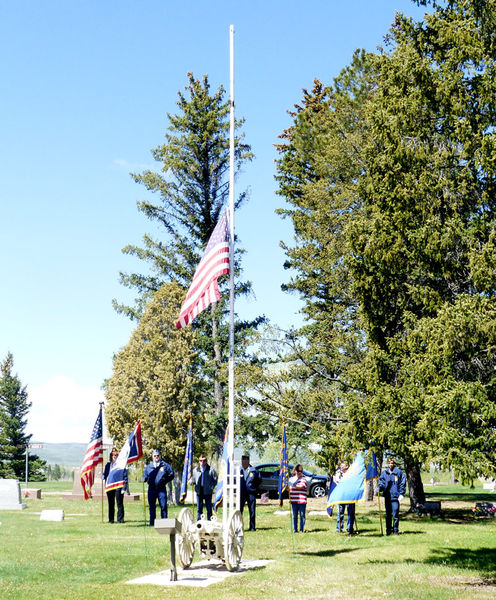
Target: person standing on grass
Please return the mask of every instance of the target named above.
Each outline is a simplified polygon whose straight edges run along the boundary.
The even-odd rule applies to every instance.
[[[244,506],[247,502],[249,513],[249,527],[248,531],[256,531],[256,495],[260,482],[260,474],[258,470],[250,464],[250,457],[247,455],[243,455],[241,460],[240,479],[240,506],[241,512],[243,512]]]
[[[168,514],[167,497],[166,485],[174,479],[174,472],[171,466],[160,458],[160,454],[158,450],[153,450],[151,463],[147,465],[144,471],[144,481],[148,483],[148,499],[149,507],[150,525],[153,526],[156,516],[156,503],[158,499],[161,511],[161,518],[167,518]]]
[[[197,520],[201,519],[203,511],[203,505],[205,505],[208,521],[212,516],[212,494],[217,485],[218,477],[217,473],[214,468],[209,465],[205,455],[201,454],[199,458],[199,466],[196,467],[193,472],[193,478],[197,500]]]
[[[304,533],[307,499],[307,481],[303,474],[303,468],[301,464],[297,464],[292,471],[292,476],[289,480],[290,492],[290,501],[293,519],[293,529],[294,533],[298,533],[298,516],[300,523],[300,532]]]
[[[344,503],[338,505],[337,518],[337,523],[336,532],[343,532],[344,528],[344,517],[345,511],[347,508],[347,534],[352,535],[354,531],[355,511],[355,503]],[[344,478],[346,473],[349,469],[349,465],[346,461],[342,461],[339,468],[336,473],[334,480],[337,484]]]
[[[125,484],[123,488],[111,489],[106,492],[108,504],[108,513],[109,523],[114,523],[115,507],[115,502],[117,505],[117,523],[124,523],[124,502],[123,495],[128,488],[127,469],[124,469],[124,480]],[[118,467],[116,462],[119,454],[116,448],[112,448],[109,461],[105,466],[102,477],[106,482],[111,471]]]
[[[399,468],[395,466],[395,461],[393,457],[389,457],[387,461],[387,468],[381,474],[379,478],[379,490],[383,495],[385,503],[386,535],[399,534],[399,505],[406,491],[406,479],[405,475]]]

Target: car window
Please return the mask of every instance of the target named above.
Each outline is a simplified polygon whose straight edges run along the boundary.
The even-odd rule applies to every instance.
[[[274,466],[266,466],[261,468],[257,468],[257,469],[262,477],[279,477],[279,469],[274,469]]]

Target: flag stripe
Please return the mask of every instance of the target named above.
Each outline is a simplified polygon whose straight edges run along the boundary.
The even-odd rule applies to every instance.
[[[85,499],[89,499],[91,496],[91,491],[94,481],[94,472],[95,468],[98,464],[103,463],[103,442],[102,419],[102,409],[100,408],[83,461],[80,476],[81,484]]]

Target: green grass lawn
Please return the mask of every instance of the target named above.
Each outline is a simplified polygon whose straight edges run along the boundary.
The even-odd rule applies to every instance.
[[[227,598],[262,599],[315,598],[366,599],[370,598],[423,599],[496,598],[496,519],[475,519],[469,510],[476,501],[496,501],[496,495],[458,485],[426,488],[430,499],[442,499],[444,519],[406,515],[407,501],[402,504],[401,536],[382,537],[376,503],[359,504],[357,515],[360,534],[352,537],[335,533],[335,520],[323,515],[307,515],[307,532],[301,536],[291,534],[289,516],[274,515],[278,507],[276,502],[257,506],[257,532],[246,532],[243,558],[273,560],[265,568],[230,577],[225,582],[201,589],[126,585],[126,581],[147,574],[170,569],[169,537],[160,535],[144,524],[143,502],[125,503],[126,523],[122,525],[102,523],[100,502],[62,500],[61,490],[70,491],[71,483],[58,483],[30,484],[43,489],[43,500],[25,500],[29,508],[23,511],[0,511],[0,599],[7,599],[153,599]],[[64,522],[39,521],[41,509],[65,509]],[[326,501],[310,499],[307,511],[324,510]],[[177,515],[179,508],[171,507],[169,516]]]

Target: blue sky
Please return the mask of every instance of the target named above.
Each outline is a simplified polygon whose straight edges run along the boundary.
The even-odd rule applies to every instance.
[[[236,116],[246,118],[245,133],[256,157],[237,184],[237,191],[250,187],[250,200],[236,216],[236,229],[246,253],[245,276],[253,282],[256,298],[235,307],[243,318],[263,313],[274,323],[285,327],[298,322],[299,299],[281,292],[280,285],[288,279],[278,241],[292,242],[292,226],[273,213],[283,200],[275,195],[274,164],[277,136],[291,123],[287,111],[300,101],[302,88],[310,88],[315,77],[328,84],[348,62],[357,46],[375,50],[393,20],[395,9],[421,17],[423,12],[408,0],[321,0],[307,5],[291,0],[236,2],[191,0],[181,4],[166,0],[118,1],[74,0],[1,1],[0,42],[2,93],[0,97],[0,162],[3,171],[0,180],[0,246],[2,289],[0,296],[0,359],[13,352],[16,371],[28,389],[33,404],[27,429],[38,440],[87,442],[97,413],[101,382],[112,374],[112,355],[128,341],[133,325],[112,310],[111,300],[130,301],[133,295],[118,284],[119,272],[144,268],[120,251],[125,244],[139,244],[144,232],[159,237],[162,233],[136,210],[136,202],[145,197],[145,189],[133,182],[128,172],[156,167],[149,150],[163,143],[168,114],[176,111],[177,91],[185,87],[189,70],[199,77],[208,72],[213,89],[221,84],[229,89],[229,24],[235,27],[235,83]]]

